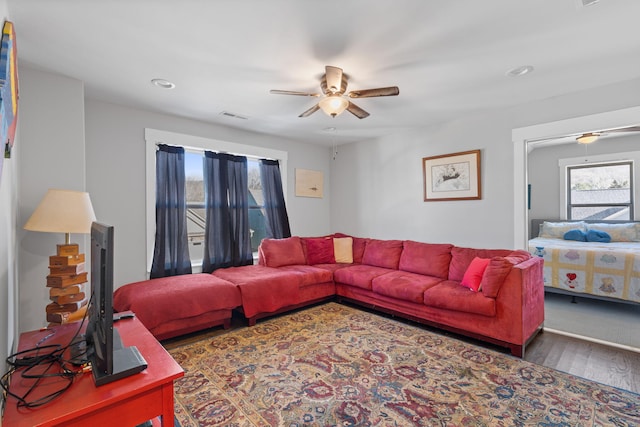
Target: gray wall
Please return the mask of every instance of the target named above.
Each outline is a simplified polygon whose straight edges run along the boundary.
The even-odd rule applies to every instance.
[[[5,359],[12,352],[16,339],[18,320],[17,288],[18,280],[16,230],[16,214],[18,203],[18,167],[20,152],[20,134],[18,130],[11,159],[2,159],[2,166],[0,176],[0,243],[0,283],[0,374],[6,371]],[[3,21],[12,19],[8,15],[6,0],[0,0],[0,15]],[[0,154],[4,155],[4,145]]]
[[[84,98],[84,88],[82,82],[62,76],[34,70],[23,66],[20,70],[20,105],[19,122],[20,140],[19,203],[18,226],[20,279],[19,284],[20,315],[19,327],[20,331],[36,329],[46,325],[45,306],[50,302],[46,279],[48,272],[48,257],[56,254],[56,245],[64,243],[64,234],[27,231],[22,228],[49,188],[54,188],[85,191]],[[80,244],[81,253],[86,251],[86,236],[78,234],[71,236],[71,242]]]
[[[116,248],[114,257],[116,286],[146,278],[145,219],[145,146],[144,131],[146,127],[202,137],[286,151],[288,155],[287,207],[293,234],[302,235],[320,235],[330,232],[330,168],[331,152],[329,148],[270,137],[176,117],[138,110],[92,100],[86,100],[87,188],[91,195],[97,218],[101,221],[114,225]],[[301,168],[322,171],[325,179],[325,196],[321,199],[295,197],[294,168]]]
[[[463,246],[513,248],[514,236],[514,220],[524,221],[524,218],[514,218],[514,146],[511,129],[638,106],[640,79],[516,107],[471,115],[448,123],[373,140],[341,146],[332,171],[332,229],[356,235],[383,238],[411,239],[429,242],[448,242]],[[422,158],[475,149],[482,149],[482,200],[423,202]]]
[[[528,175],[531,186],[531,209],[529,213],[530,218],[540,219],[545,218],[549,219],[560,218],[560,198],[561,172],[558,165],[558,159],[575,158],[586,156],[593,156],[616,153],[638,151],[640,147],[640,132],[623,136],[599,140],[587,146],[576,143],[572,143],[535,149],[528,156]],[[640,175],[640,166],[636,164],[635,196],[636,204],[640,198],[640,187],[637,179]]]

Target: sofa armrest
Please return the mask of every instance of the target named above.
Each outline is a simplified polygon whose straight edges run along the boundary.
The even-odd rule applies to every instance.
[[[510,325],[511,342],[522,344],[544,323],[544,294],[543,271],[543,258],[533,257],[518,264],[514,265],[501,287],[496,298],[496,311],[501,323],[505,325]]]

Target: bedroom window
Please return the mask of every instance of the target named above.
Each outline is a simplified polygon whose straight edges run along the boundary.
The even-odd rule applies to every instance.
[[[624,162],[593,164],[567,167],[567,218],[577,220],[633,220],[633,161]]]

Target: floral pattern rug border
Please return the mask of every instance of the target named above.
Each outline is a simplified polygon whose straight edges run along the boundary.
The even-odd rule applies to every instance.
[[[261,322],[252,327],[241,328],[221,335],[176,347],[168,351],[185,370],[185,377],[175,382],[175,414],[182,427],[209,426],[495,426],[640,426],[640,395],[600,384],[428,331],[422,328],[335,303],[329,303]]]

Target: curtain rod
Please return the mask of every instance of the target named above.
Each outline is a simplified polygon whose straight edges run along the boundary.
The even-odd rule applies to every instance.
[[[166,145],[176,147],[180,147],[185,149],[185,151],[193,151],[200,152],[204,153],[206,151],[210,151],[210,152],[227,154],[239,156],[243,156],[248,158],[261,160],[259,159],[278,161],[279,163],[279,159],[273,159],[275,158],[257,156],[253,155],[249,155],[241,153],[236,153],[225,151],[209,149],[199,148],[200,147],[183,146],[168,144],[161,142],[156,142],[155,144],[157,148],[160,145]]]

